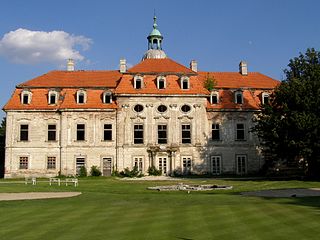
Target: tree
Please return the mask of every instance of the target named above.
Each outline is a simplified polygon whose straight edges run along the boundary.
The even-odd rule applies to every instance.
[[[217,84],[216,79],[215,81],[214,77],[209,76],[209,74],[207,74],[207,77],[205,83],[204,81],[204,86],[208,91],[212,91],[215,87]]]
[[[2,120],[2,122],[0,128],[0,136],[5,136],[6,128],[6,120],[5,116]]]
[[[256,125],[253,129],[258,135],[261,141],[263,151],[271,157],[267,163],[270,167],[276,160],[282,160],[289,164],[304,168],[307,175],[320,177],[320,79],[320,52],[313,49],[307,49],[305,54],[300,53],[300,55],[290,60],[288,67],[284,72],[286,77],[275,90],[268,104],[263,104],[261,114],[257,115]]]

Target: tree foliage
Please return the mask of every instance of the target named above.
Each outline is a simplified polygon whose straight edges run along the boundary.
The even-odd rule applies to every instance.
[[[5,136],[6,128],[6,119],[5,116],[2,120],[0,127],[0,136]]]
[[[210,76],[209,75],[208,73],[205,83],[204,81],[204,86],[208,91],[212,91],[215,87],[217,84],[216,79],[215,81],[214,77]]]
[[[271,160],[267,162],[270,166],[277,160],[283,160],[287,163],[294,164],[297,166],[303,167],[306,173],[313,176],[320,176],[320,101],[320,52],[313,49],[307,49],[305,54],[300,53],[300,55],[290,60],[288,67],[284,72],[286,77],[275,90],[271,98],[270,103],[262,106],[262,112],[257,116],[256,125],[253,130],[256,132],[261,140],[264,152],[271,156]]]

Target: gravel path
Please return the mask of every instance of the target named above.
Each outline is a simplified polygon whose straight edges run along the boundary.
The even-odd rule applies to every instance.
[[[269,197],[282,197],[280,198],[287,197],[309,197],[320,196],[320,189],[318,188],[312,188],[308,189],[285,189],[265,190],[258,191],[244,192],[240,193],[243,195],[250,196]]]
[[[39,199],[59,198],[64,198],[77,196],[81,194],[81,192],[27,192],[25,193],[0,193],[0,201],[22,200]]]

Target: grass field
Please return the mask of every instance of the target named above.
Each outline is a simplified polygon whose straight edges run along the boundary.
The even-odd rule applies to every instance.
[[[0,192],[60,191],[81,191],[82,195],[73,198],[17,201],[0,201],[0,240],[29,239],[54,240],[63,239],[113,239],[182,239],[186,240],[215,239],[269,239],[319,239],[320,233],[320,197],[298,198],[264,198],[240,196],[239,192],[265,189],[286,188],[299,188],[320,187],[320,182],[284,181],[228,181],[213,179],[208,180],[200,179],[183,181],[188,183],[207,184],[211,183],[233,185],[233,190],[222,190],[210,192],[160,192],[145,190],[149,186],[172,184],[174,182],[123,181],[111,178],[86,178],[80,180],[79,187],[67,186],[51,186],[47,183],[39,183],[35,186],[16,183],[11,183],[7,180],[0,180]]]

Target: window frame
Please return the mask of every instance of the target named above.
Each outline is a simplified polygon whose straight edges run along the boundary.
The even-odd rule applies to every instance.
[[[243,92],[244,91],[239,91],[241,90],[237,91],[236,91],[234,96],[235,98],[235,103],[238,104],[243,104],[244,103]],[[239,95],[240,98],[238,98]]]
[[[238,141],[246,141],[246,135],[245,133],[246,127],[244,123],[236,123],[235,129],[236,131],[236,136],[235,140]],[[243,138],[239,138],[239,134],[241,136],[243,134]],[[244,128],[239,128],[240,125],[244,126],[242,127]],[[241,134],[240,131],[244,132]]]
[[[214,141],[221,141],[220,127],[221,125],[222,124],[218,123],[215,122],[211,124],[211,140]],[[216,135],[218,136],[214,138],[215,135]],[[216,133],[218,134],[213,134]]]
[[[23,90],[21,93],[20,98],[21,96],[21,104],[26,105],[30,104],[32,99],[32,94],[30,90]]]
[[[192,143],[192,139],[191,124],[189,123],[182,123],[181,126],[181,144],[190,144]],[[190,137],[183,136],[186,134],[190,135],[188,136]],[[188,128],[185,128],[186,127]]]
[[[20,124],[19,129],[20,129],[19,134],[19,141],[24,142],[30,141],[29,140],[29,124],[22,123],[24,124]],[[26,126],[26,129],[23,129],[22,126]]]
[[[112,93],[110,92],[104,92],[103,95],[103,103],[105,104],[109,104],[113,102],[112,99]],[[106,97],[109,97],[109,101],[105,101],[107,100]]]
[[[29,169],[29,157],[27,156],[20,156],[19,159],[19,170],[25,170]]]
[[[54,170],[56,169],[56,165],[57,161],[55,156],[47,156],[47,170]]]
[[[86,104],[87,100],[87,95],[85,90],[78,90],[77,93],[77,104]],[[80,102],[80,98],[81,99],[80,97],[81,97],[83,98],[82,100],[84,100]]]
[[[166,89],[166,78],[162,76],[158,76],[160,77],[157,77],[157,88],[161,90],[162,89]],[[160,85],[162,82],[163,86],[161,88]]]
[[[56,105],[58,101],[58,93],[56,91],[50,90],[48,93],[48,104],[51,105]],[[54,102],[52,102],[52,98],[54,95]]]
[[[221,175],[222,171],[222,156],[220,155],[211,155],[210,158],[210,163],[211,167],[210,171],[212,175]],[[213,162],[217,163],[218,160],[218,164],[214,164],[213,163]]]
[[[242,175],[247,174],[247,164],[248,160],[247,159],[247,155],[245,154],[236,154],[236,172],[238,175]],[[241,162],[238,161],[240,160]],[[240,170],[239,168],[240,166]]]
[[[158,124],[157,127],[157,143],[160,144],[168,144],[168,129],[167,124]],[[165,136],[159,136],[163,134]]]
[[[142,124],[138,124],[138,123],[133,125],[133,144],[144,144],[144,125]]]
[[[182,78],[181,76],[180,85],[180,86],[182,90],[186,90],[190,89],[190,81],[189,77],[185,76],[183,76]],[[186,83],[186,87],[185,85],[184,83]]]
[[[218,104],[219,102],[219,93],[215,91],[213,92],[211,92],[210,97],[210,103],[213,104]],[[215,95],[216,101],[213,101],[213,98]]]
[[[144,169],[144,157],[142,156],[133,156],[132,168],[134,168],[136,166],[138,171],[141,173],[143,173]]]
[[[262,95],[262,100],[261,98],[262,104],[268,104],[270,100],[270,94],[266,92],[263,92]],[[266,100],[267,97],[267,102]]]
[[[47,141],[57,141],[57,125],[55,124],[48,124],[47,127]],[[51,140],[51,136],[50,132],[51,133],[53,134],[54,131],[54,139],[53,137]],[[54,130],[53,128],[51,129],[50,130],[50,126],[54,126]]]
[[[113,139],[113,127],[111,123],[104,123],[103,126],[103,141],[112,141]],[[111,128],[106,128],[106,127],[110,127]],[[108,136],[110,137],[105,137]]]
[[[182,174],[186,175],[191,174],[192,170],[193,160],[192,161],[192,156],[181,156],[181,166]]]
[[[135,76],[134,79],[134,89],[141,89],[144,87],[143,77],[141,76]],[[137,88],[138,83],[138,81],[140,85],[139,88]]]
[[[77,123],[76,126],[76,141],[85,141],[86,139],[86,124],[82,123]],[[78,128],[81,126],[83,126],[83,129]],[[81,137],[82,135],[83,133],[83,137]]]

